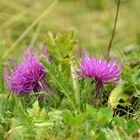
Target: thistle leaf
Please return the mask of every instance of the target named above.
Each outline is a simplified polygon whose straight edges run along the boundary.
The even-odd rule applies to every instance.
[[[119,105],[124,107],[125,106],[130,105],[131,97],[131,96],[123,92],[123,85],[119,85],[114,89],[113,90],[110,95],[109,97],[108,104],[110,107],[114,109],[115,108]]]

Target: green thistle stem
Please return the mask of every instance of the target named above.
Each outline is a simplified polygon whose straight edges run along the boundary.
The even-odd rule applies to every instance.
[[[103,98],[103,84],[99,82],[96,82],[96,86],[95,84],[96,88],[95,93],[93,101],[93,104],[97,107],[98,107],[102,106]]]

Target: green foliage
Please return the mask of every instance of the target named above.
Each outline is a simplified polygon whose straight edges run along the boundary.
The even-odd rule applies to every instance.
[[[110,94],[108,102],[108,105],[113,108],[117,108],[118,105],[123,106],[129,106],[130,104],[131,99],[132,97],[128,95],[128,94],[123,92],[123,88],[122,85],[119,85],[114,89],[113,90]]]
[[[71,103],[72,107],[76,108],[75,107],[74,102],[71,95],[72,95],[73,90],[72,87],[71,82],[72,78],[71,80],[68,76],[67,78],[65,77],[64,79],[64,75],[60,67],[60,70],[59,67],[58,68],[55,64],[51,64],[51,65],[47,63],[49,62],[45,61],[42,61],[42,62],[47,69],[48,73],[51,77],[53,81],[54,82],[58,85],[59,91],[59,92],[63,92],[67,98],[70,103]],[[68,84],[65,84],[66,83]]]
[[[0,140],[10,139],[11,140],[53,140],[57,139],[60,140],[64,139],[73,140],[91,140],[95,139],[100,140],[125,140],[140,139],[139,135],[140,121],[140,65],[139,61],[140,53],[140,39],[139,20],[137,20],[140,14],[139,8],[140,4],[139,0],[121,0],[121,11],[119,15],[118,26],[112,49],[113,54],[118,57],[123,58],[126,65],[124,71],[123,69],[122,81],[116,85],[106,85],[104,88],[104,107],[97,109],[93,107],[93,97],[95,90],[92,79],[87,78],[83,79],[75,80],[75,74],[74,72],[77,66],[77,61],[72,53],[73,49],[76,44],[75,35],[74,31],[66,32],[64,31],[71,26],[77,30],[80,42],[80,46],[87,48],[93,53],[98,55],[106,52],[106,47],[112,31],[113,19],[117,1],[118,0],[59,0],[53,9],[52,0],[37,0],[33,1],[29,0],[23,0],[6,1],[2,0],[0,4],[0,39],[6,44],[0,43]],[[3,68],[7,62],[2,60],[3,54],[5,59],[6,60],[13,56],[20,59],[19,56],[22,50],[25,50],[27,44],[42,46],[42,40],[46,40],[43,42],[48,46],[48,50],[51,54],[53,58],[53,64],[48,64],[45,59],[41,61],[45,66],[48,73],[46,80],[51,86],[55,92],[55,96],[49,96],[47,92],[32,93],[28,96],[22,95],[15,95],[4,87]],[[39,100],[39,95],[44,95],[49,98],[46,100]],[[49,32],[46,39],[46,33],[49,30],[53,30],[54,34]],[[128,47],[131,49],[126,50],[124,49]],[[61,31],[65,33],[55,33]],[[46,8],[46,4],[50,8]],[[107,101],[109,107],[107,107]]]
[[[48,32],[48,35],[46,40],[45,43],[48,47],[48,49],[49,53],[51,53],[55,59],[62,61],[63,61],[63,59],[67,57],[71,52],[76,42],[76,40],[74,38],[74,31],[69,31],[71,32],[67,32],[62,34],[58,33],[55,35],[54,35],[50,32]]]
[[[113,111],[109,108],[104,108],[98,109],[98,110],[89,105],[86,106],[86,110],[82,113],[76,114],[72,112],[69,110],[52,110],[48,112],[44,109],[40,109],[39,105],[37,101],[33,104],[32,108],[25,110],[22,108],[22,104],[17,100],[17,96],[16,98],[12,98],[17,101],[18,106],[15,106],[15,111],[13,116],[9,117],[11,123],[9,124],[10,128],[6,133],[5,137],[6,135],[9,140],[12,136],[15,140],[18,139],[27,139],[32,139],[36,140],[41,139],[41,140],[45,139],[49,139],[53,138],[58,139],[70,139],[68,138],[77,139],[85,139],[89,140],[94,139],[101,139],[99,138],[107,139],[111,139],[112,136],[116,136],[114,138],[118,139],[127,138],[132,138],[132,134],[136,135],[140,125],[136,120],[131,120],[127,122],[123,118],[119,117],[117,117],[113,118]],[[133,125],[133,129],[132,127],[131,125]],[[0,132],[4,132],[4,130]]]
[[[128,121],[127,124],[127,132],[130,134],[135,134],[138,130],[140,128],[140,124],[135,120],[132,119]]]
[[[123,129],[127,129],[127,124],[126,120],[122,117],[119,117],[117,116],[113,118],[112,123],[113,124],[117,125],[123,128]]]
[[[138,112],[140,105],[140,97],[139,93],[140,89],[140,75],[139,66],[138,66],[134,68],[130,68],[129,66],[125,66],[125,69],[123,71],[122,78],[122,82],[113,89],[110,94],[108,101],[108,105],[114,109],[120,109],[122,113],[123,112],[126,112],[122,115],[127,114],[129,117],[131,113],[131,116],[139,114]]]
[[[20,139],[44,139],[48,137],[49,136],[49,132],[48,135],[46,132],[54,131],[52,131],[54,127],[58,127],[61,126],[61,122],[62,118],[60,115],[60,111],[54,110],[47,113],[45,109],[40,109],[40,108],[37,101],[33,104],[33,107],[26,110],[23,109],[22,106],[18,100],[18,104],[20,104],[15,108],[15,112],[14,115],[11,119],[11,129],[7,132],[9,139],[14,133],[14,139],[19,139],[20,136]]]
[[[53,62],[57,65],[61,65],[62,70],[65,71],[66,75],[69,75],[70,73],[70,57],[75,44],[76,44],[75,36],[74,31],[68,31],[70,32],[61,33],[63,34],[58,33],[55,35],[54,35],[50,32],[48,32],[48,35],[46,40],[45,43],[48,47],[48,51],[51,55],[53,59]]]
[[[33,92],[28,95],[18,95],[11,93],[8,95],[6,91],[0,96],[0,139],[14,139],[16,140],[21,139],[33,140],[56,139],[60,140],[63,139],[90,140],[95,139],[112,140],[113,137],[115,140],[122,139],[130,139],[137,138],[137,134],[139,130],[140,126],[139,117],[140,105],[139,89],[140,91],[140,75],[139,66],[131,68],[127,65],[123,71],[122,77],[122,81],[116,85],[106,85],[103,92],[104,96],[104,102],[102,106],[98,109],[94,107],[93,103],[93,98],[95,91],[95,87],[93,79],[86,78],[82,79],[75,79],[75,74],[77,67],[78,62],[72,51],[75,45],[76,41],[74,37],[74,32],[67,32],[62,34],[58,34],[55,36],[49,32],[48,37],[45,43],[47,44],[48,48],[48,53],[53,56],[52,62],[42,58],[41,62],[44,66],[46,68],[47,74],[46,80],[54,91],[54,95],[49,95],[44,91],[36,93]],[[47,99],[43,98],[40,98],[40,96],[47,97]]]

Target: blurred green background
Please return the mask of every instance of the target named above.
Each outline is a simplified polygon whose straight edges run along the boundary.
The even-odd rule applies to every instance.
[[[0,0],[0,41],[4,42],[4,47],[0,49],[4,49],[4,52],[7,52],[7,56],[9,58],[14,56],[15,58],[21,52],[30,44],[36,46],[40,46],[47,36],[47,32],[50,31],[55,33],[62,32],[74,29],[76,32],[76,36],[80,47],[86,48],[93,54],[97,54],[106,53],[107,49],[111,36],[114,23],[115,14],[116,12],[117,0],[54,0]],[[117,28],[116,34],[113,43],[112,51],[118,56],[123,56],[122,54],[125,48],[129,49],[134,48],[140,48],[140,9],[140,0],[121,0],[120,11],[118,19]],[[43,15],[45,10],[47,14]],[[12,49],[8,52],[8,51],[12,46]],[[53,5],[50,9],[50,7],[53,3]]]

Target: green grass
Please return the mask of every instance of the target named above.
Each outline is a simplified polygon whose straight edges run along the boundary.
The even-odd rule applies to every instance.
[[[15,48],[11,54],[11,55],[16,57],[16,52],[24,49],[28,45],[32,43],[36,45],[36,46],[40,44],[46,39],[46,34],[48,31],[57,32],[61,31],[62,32],[66,30],[75,29],[76,31],[80,46],[92,50],[92,54],[100,54],[103,52],[105,53],[110,39],[114,22],[115,12],[116,7],[115,3],[111,0],[108,1],[101,10],[96,9],[90,10],[86,5],[84,1],[78,1],[80,0],[72,1],[63,0],[65,1],[59,1],[48,14],[41,19],[37,21],[40,21],[33,26],[32,25],[37,19],[39,17],[46,11],[53,1],[48,0],[36,1],[32,2],[26,1],[15,0],[11,2],[10,0],[6,1],[2,0],[0,6],[1,15],[0,22],[0,35],[1,41],[5,42],[6,50],[10,49],[13,45]],[[122,2],[121,4],[119,17],[118,22],[116,35],[114,41],[112,50],[116,51],[117,56],[121,56],[121,53],[124,48],[131,44],[134,45],[139,44],[138,40],[139,36],[139,28],[140,23],[138,19],[140,15],[139,8],[140,4],[139,0],[133,0],[135,1]]]

